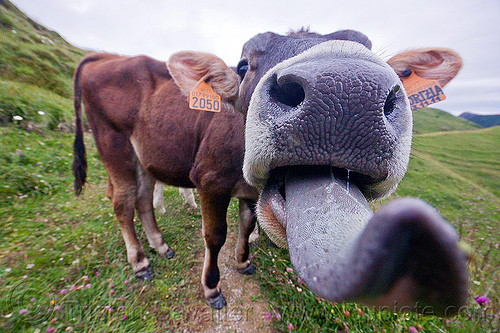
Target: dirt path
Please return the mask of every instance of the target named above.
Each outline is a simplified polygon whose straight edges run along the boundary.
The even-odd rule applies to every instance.
[[[264,319],[264,314],[269,312],[269,308],[267,302],[261,294],[260,287],[254,278],[238,273],[235,267],[234,251],[237,235],[237,225],[229,225],[227,239],[226,243],[221,251],[219,258],[219,265],[221,276],[221,286],[228,305],[223,309],[219,311],[212,311],[210,323],[202,332],[211,333],[223,333],[228,332],[249,333],[260,332],[269,333],[274,332],[269,325],[271,321]],[[202,256],[199,262],[203,262]]]
[[[480,129],[462,130],[445,131],[437,132],[433,132],[417,134],[413,134],[414,137],[419,137],[438,136],[451,134],[464,133],[478,133],[486,131],[487,131],[491,128],[484,128]]]
[[[258,281],[255,277],[241,274],[236,270],[235,265],[234,253],[237,236],[238,222],[229,217],[228,222],[228,230],[226,242],[219,255],[218,265],[220,270],[220,287],[228,305],[220,310],[213,310],[203,299],[203,289],[200,282],[200,275],[202,271],[204,256],[204,251],[201,241],[195,243],[200,246],[194,261],[195,265],[190,270],[185,272],[188,283],[186,287],[189,301],[173,310],[183,313],[175,327],[165,327],[166,331],[189,333],[199,332],[208,333],[253,333],[258,332],[268,333],[277,332],[270,326],[271,320],[265,318],[265,314],[270,312],[268,301],[262,294]],[[197,236],[202,238],[201,227]],[[255,274],[259,274],[258,268]]]

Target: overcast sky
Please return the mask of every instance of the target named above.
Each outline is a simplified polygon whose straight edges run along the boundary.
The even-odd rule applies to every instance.
[[[236,65],[239,60],[242,44],[256,34],[268,31],[284,34],[291,29],[298,29],[304,26],[315,32],[326,33],[348,28],[362,31],[372,40],[374,52],[386,59],[400,51],[414,48],[434,46],[452,48],[464,58],[464,67],[455,80],[443,89],[448,99],[433,105],[456,115],[468,111],[484,114],[500,114],[500,0],[437,0],[405,1],[383,0],[374,1],[358,0],[277,0],[228,0],[182,0],[178,1],[164,0],[12,0],[16,5],[33,19],[56,31],[74,45],[88,49],[131,55],[145,54],[161,60],[167,60],[171,53],[182,50],[193,50],[214,53],[231,65]]]

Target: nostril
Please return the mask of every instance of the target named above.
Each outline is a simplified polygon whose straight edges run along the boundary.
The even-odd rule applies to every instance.
[[[296,81],[289,77],[280,78],[279,82],[277,81],[272,85],[270,91],[271,97],[281,103],[291,107],[295,107],[304,101],[305,97],[304,89],[300,83]]]
[[[391,114],[394,110],[395,109],[398,97],[398,92],[399,92],[401,88],[399,85],[395,85],[390,91],[388,95],[384,104],[384,112],[385,116],[387,116]]]

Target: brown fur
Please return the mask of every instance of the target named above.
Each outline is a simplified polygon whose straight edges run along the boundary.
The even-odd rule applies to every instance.
[[[151,277],[149,263],[135,235],[133,217],[136,210],[143,225],[150,243],[160,254],[169,257],[174,253],[164,242],[154,217],[152,199],[155,180],[174,186],[195,187],[199,194],[203,220],[203,232],[207,251],[202,281],[207,299],[219,298],[217,256],[225,241],[226,233],[226,212],[231,197],[236,195],[247,209],[253,209],[253,201],[257,196],[257,192],[244,182],[241,171],[244,149],[244,118],[240,113],[234,112],[229,103],[222,103],[222,113],[205,112],[189,109],[186,98],[181,92],[169,72],[165,63],[144,56],[128,57],[103,53],[95,53],[85,57],[76,69],[74,86],[75,90],[76,131],[75,146],[75,189],[78,194],[85,181],[86,163],[83,141],[81,106],[82,101],[102,161],[106,169],[109,179],[107,194],[110,198],[126,244],[128,260],[136,273],[144,278]],[[221,94],[224,101],[235,99],[238,89],[223,90],[225,86],[237,87],[238,79],[217,57],[206,54],[193,57],[186,56],[180,61],[203,69],[196,75],[186,75],[192,84],[209,79],[217,93]],[[248,238],[255,224],[255,215],[250,211],[240,223],[241,230],[236,253],[238,267],[244,269],[248,267]]]

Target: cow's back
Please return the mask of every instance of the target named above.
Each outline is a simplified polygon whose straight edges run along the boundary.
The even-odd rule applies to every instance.
[[[157,87],[169,82],[171,78],[164,63],[145,56],[131,57],[105,53],[93,53],[86,57],[93,59],[82,68],[81,81],[83,100],[89,118],[99,117],[99,121],[90,119],[91,124],[106,121],[112,124],[117,130],[131,132],[134,126],[138,113],[148,102]]]

